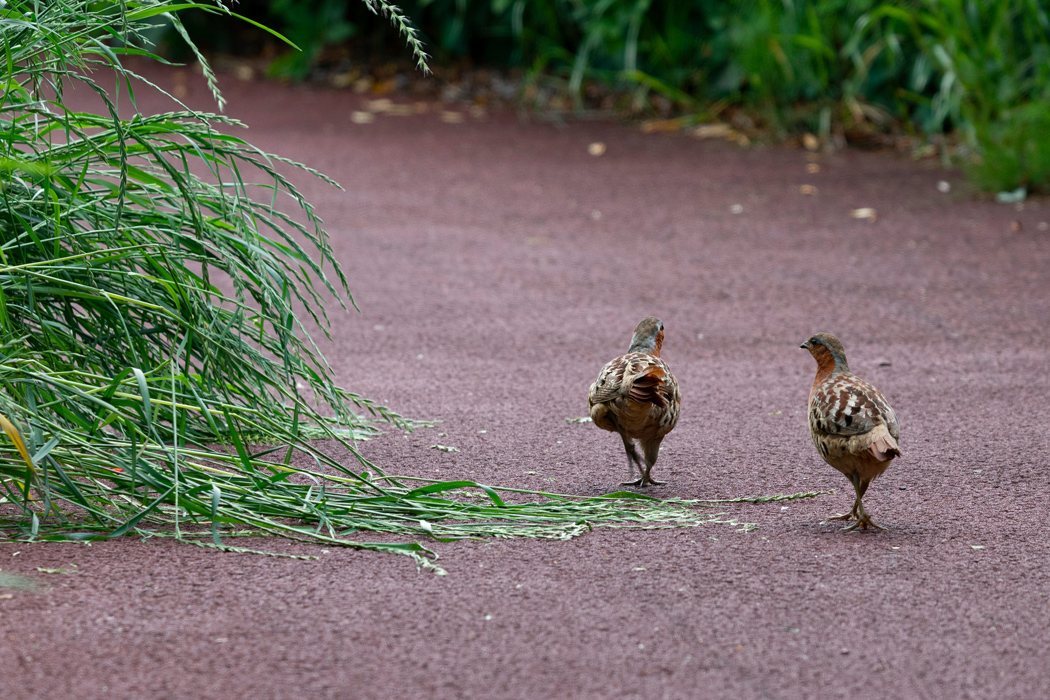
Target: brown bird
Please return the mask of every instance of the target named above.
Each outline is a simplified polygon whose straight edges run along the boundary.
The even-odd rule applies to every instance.
[[[677,424],[681,398],[677,382],[669,367],[660,357],[664,334],[664,324],[656,317],[647,317],[637,325],[627,353],[607,363],[588,391],[589,413],[595,425],[605,430],[618,433],[622,438],[627,455],[630,480],[637,466],[640,477],[621,485],[645,486],[665,483],[651,478],[650,472],[657,459],[661,441]],[[635,444],[636,439],[644,456],[644,466]]]
[[[845,530],[850,531],[869,528],[886,529],[873,522],[863,506],[862,499],[871,481],[884,472],[893,459],[901,454],[898,444],[899,425],[894,412],[878,389],[850,372],[842,343],[829,333],[818,333],[799,346],[808,350],[817,362],[817,373],[809,395],[808,418],[813,441],[824,460],[847,477],[854,486],[856,497],[851,511],[828,519],[857,520]]]

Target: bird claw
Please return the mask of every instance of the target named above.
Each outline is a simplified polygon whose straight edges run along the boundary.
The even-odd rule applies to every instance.
[[[828,516],[824,518],[825,521],[838,520],[852,520],[856,518],[856,512],[850,512],[838,515]]]
[[[621,482],[620,485],[625,486],[629,486],[646,487],[650,485],[662,485],[667,482],[653,479],[648,479],[640,478],[630,482]]]
[[[866,516],[861,518],[855,523],[843,529],[844,532],[854,532],[863,529],[865,530],[869,528],[885,531],[887,528],[876,524],[868,517]]]

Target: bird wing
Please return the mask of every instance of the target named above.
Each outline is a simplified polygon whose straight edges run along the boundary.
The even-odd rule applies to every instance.
[[[615,400],[622,395],[624,373],[627,366],[626,356],[621,356],[611,361],[605,365],[590,388],[588,397],[590,406]]]
[[[814,393],[810,402],[810,423],[825,434],[848,436],[863,435],[883,424],[894,440],[899,439],[899,425],[894,412],[879,390],[867,382],[851,374],[844,374],[828,378]]]
[[[629,399],[641,403],[651,403],[661,407],[667,407],[670,403],[675,388],[674,379],[665,363],[660,359],[646,356],[644,360],[633,362],[628,371],[632,372],[630,386],[627,395]]]
[[[628,353],[609,362],[602,370],[589,391],[589,405],[608,402],[623,397],[641,403],[652,403],[665,408],[678,394],[677,383],[663,359],[644,353]]]

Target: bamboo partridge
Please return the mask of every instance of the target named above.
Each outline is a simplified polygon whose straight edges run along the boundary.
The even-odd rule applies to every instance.
[[[817,362],[816,376],[809,395],[808,420],[813,441],[824,460],[847,477],[854,486],[856,497],[851,511],[827,519],[856,520],[846,531],[869,528],[886,529],[873,523],[863,506],[862,499],[871,481],[884,472],[893,459],[899,455],[899,425],[894,412],[878,389],[850,372],[842,343],[829,333],[818,333],[799,346],[808,350]]]
[[[660,357],[664,334],[664,324],[656,317],[647,317],[637,325],[627,353],[607,363],[588,391],[589,413],[595,425],[605,430],[618,433],[621,437],[627,454],[629,471],[628,479],[632,478],[637,467],[639,478],[621,484],[640,486],[665,483],[651,478],[650,472],[657,459],[662,440],[675,426],[678,419],[681,398],[677,382],[669,367]],[[645,460],[639,456],[635,441],[639,443]]]

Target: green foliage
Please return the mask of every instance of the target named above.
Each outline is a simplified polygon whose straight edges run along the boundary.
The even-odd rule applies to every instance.
[[[1050,156],[1050,143],[1039,138],[1050,113],[1050,30],[1046,3],[1036,0],[568,0],[412,0],[402,5],[443,59],[464,56],[485,64],[526,66],[534,73],[562,77],[567,90],[580,100],[586,80],[597,80],[642,94],[653,90],[686,110],[710,114],[734,104],[783,134],[805,131],[848,138],[899,127],[928,138],[957,131],[968,150],[967,166],[977,182],[987,187],[1049,186],[1044,163]],[[354,14],[351,0],[326,0],[332,8],[341,3],[366,35],[365,18]]]
[[[354,35],[355,25],[346,20],[346,0],[273,0],[270,7],[271,12],[282,20],[285,36],[302,50],[290,50],[270,64],[269,73],[275,77],[301,80],[305,78],[325,46],[343,41]]]
[[[293,48],[272,62],[269,72],[275,77],[299,80],[306,78],[325,46],[342,42],[356,33],[357,24],[347,19],[348,0],[272,0],[269,4],[269,14],[282,28]],[[406,15],[396,6],[384,0],[353,0],[354,8],[364,8],[374,16],[384,18],[394,25],[412,51],[419,69],[427,73],[426,54],[414,28]]]
[[[974,133],[980,156],[966,166],[973,180],[984,189],[992,191],[1003,191],[1021,187],[1046,190],[1050,187],[1050,114],[1045,103],[1029,103],[1000,114],[996,120],[975,124]]]
[[[930,33],[926,50],[940,60],[942,82],[951,85],[943,90],[952,96],[945,108],[954,118],[978,157],[966,166],[974,180],[985,189],[1004,190],[1024,186],[1030,189],[1050,189],[1050,19],[1047,6],[1036,0],[1013,0],[998,3],[953,1],[947,2],[927,2],[928,12],[920,18]]]
[[[151,116],[137,112],[135,91],[150,84],[118,60],[124,55],[149,56],[141,30],[165,13],[177,32],[185,32],[174,10],[226,13],[222,6],[141,0],[121,3],[13,0],[0,8],[0,37],[6,68],[0,107],[0,429],[0,537],[54,540],[104,539],[130,533],[172,537],[205,547],[248,552],[229,543],[232,537],[268,535],[410,556],[421,566],[436,569],[433,552],[416,542],[360,542],[350,537],[363,531],[442,539],[480,536],[569,538],[598,526],[655,528],[726,522],[697,503],[671,503],[625,493],[597,499],[536,494],[530,503],[506,503],[495,489],[466,481],[440,483],[388,476],[357,453],[356,442],[375,433],[369,418],[408,428],[399,416],[337,385],[305,322],[327,329],[323,297],[353,303],[320,221],[286,174],[292,172],[328,179],[307,167],[261,151],[230,133],[242,125],[225,117],[184,109]],[[64,98],[70,85],[97,97],[98,112],[71,109]],[[101,87],[96,77],[115,75],[123,104]],[[321,446],[337,444],[352,457],[349,465],[326,454]]]

